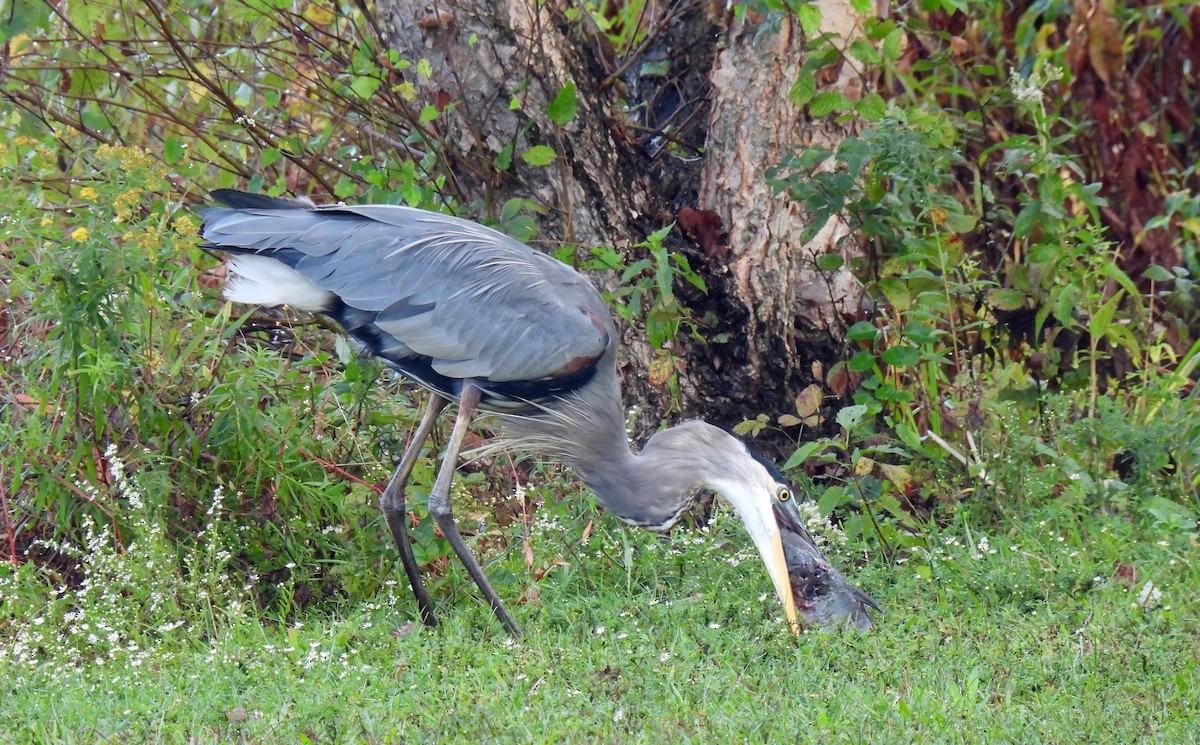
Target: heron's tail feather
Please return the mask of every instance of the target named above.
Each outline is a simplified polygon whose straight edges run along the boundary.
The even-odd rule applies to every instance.
[[[328,309],[334,298],[334,294],[320,288],[298,272],[280,261],[267,255],[237,252],[235,256],[228,259],[225,266],[229,272],[223,292],[227,299],[237,302],[267,306],[287,305],[299,310],[318,312]],[[231,250],[217,245],[220,250]]]
[[[281,211],[310,213],[316,206],[308,199],[285,199],[247,193],[230,189],[219,189],[210,193],[213,198],[228,207],[203,210],[205,247],[233,254],[226,262],[228,273],[223,296],[232,301],[268,306],[288,305],[296,309],[315,312],[326,310],[334,298],[333,294],[320,288],[288,264],[296,252],[279,242],[277,234]]]

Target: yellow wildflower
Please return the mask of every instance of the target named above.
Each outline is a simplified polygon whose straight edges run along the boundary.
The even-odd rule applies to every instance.
[[[177,233],[181,236],[188,237],[193,237],[199,234],[199,230],[197,224],[190,216],[181,214],[172,222],[172,226]]]
[[[81,227],[74,230],[71,234],[71,238],[77,242],[82,242],[87,239],[88,235],[88,229]]]
[[[80,190],[80,196],[81,198],[89,201],[94,200],[98,197],[98,193],[91,187],[85,187]]]
[[[137,187],[124,192],[114,200],[114,206],[116,214],[115,222],[119,223],[129,219],[140,206],[141,200],[144,189]]]

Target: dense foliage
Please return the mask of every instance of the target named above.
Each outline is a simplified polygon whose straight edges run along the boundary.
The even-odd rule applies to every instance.
[[[417,409],[414,392],[355,355],[312,319],[221,303],[215,262],[195,246],[203,190],[229,185],[462,210],[525,239],[536,230],[529,203],[463,204],[437,124],[440,111],[458,102],[413,99],[422,64],[383,50],[371,15],[356,2],[16,2],[1,19],[0,263],[0,636],[0,670],[22,670],[48,688],[99,663],[186,665],[188,646],[261,633],[259,619],[286,630],[308,608],[416,614],[392,589],[392,551],[373,501]],[[867,23],[853,44],[817,36],[813,5],[765,1],[739,5],[740,16],[769,30],[792,13],[814,43],[792,101],[813,116],[840,117],[854,133],[834,151],[805,148],[770,172],[771,184],[803,206],[816,227],[837,216],[855,229],[843,252],[812,258],[824,272],[850,263],[874,300],[870,313],[846,319],[846,352],[788,412],[764,412],[739,428],[747,435],[778,427],[800,441],[786,465],[882,580],[893,569],[919,581],[947,581],[946,600],[1022,614],[1067,598],[1069,619],[1024,632],[1067,650],[1073,624],[1084,645],[1089,601],[1106,610],[1097,659],[1115,668],[1129,651],[1114,641],[1131,628],[1193,640],[1197,629],[1161,607],[1192,607],[1200,473],[1196,272],[1200,267],[1195,81],[1178,61],[1197,58],[1196,11],[1183,3],[1115,9],[1099,3],[1082,24],[1072,3],[1037,3],[1019,8],[929,0]],[[471,467],[456,498],[501,594],[532,605],[595,530],[586,498],[555,499],[569,487],[544,466],[489,460]],[[701,327],[674,294],[705,283],[664,246],[665,227],[628,256],[600,248],[588,268],[622,273],[617,315],[646,329],[658,347],[676,337],[704,343]],[[645,3],[590,4],[571,21],[600,23],[616,47],[636,55]],[[657,564],[620,529],[601,520],[601,562],[628,578]],[[418,555],[438,589],[458,583],[428,520],[417,520]],[[870,95],[815,94],[815,81],[844,63],[861,67]],[[993,690],[963,669],[956,702],[986,711]],[[412,476],[416,511],[433,476],[426,462]],[[573,116],[571,93],[540,114],[556,122]],[[924,723],[935,722],[927,701],[896,695]],[[1012,555],[995,567],[970,564],[999,544]],[[1163,689],[1170,702],[1197,680],[1193,669]],[[1046,527],[1029,562],[1020,553],[1032,524]],[[727,609],[716,625],[744,612],[771,629],[765,610]],[[1060,672],[1032,672],[1022,686],[1052,686]],[[1049,566],[1053,587],[1014,580]],[[507,154],[533,164],[557,157],[541,150]],[[522,483],[535,467],[547,488],[528,493]],[[514,492],[497,513],[486,493]],[[1056,541],[1084,554],[1050,557]],[[508,164],[492,162],[478,176],[502,175]],[[916,625],[934,646],[943,630]],[[1136,117],[1145,101],[1159,101],[1153,116]],[[248,665],[272,666],[271,655],[251,656]],[[734,540],[718,523],[713,545]]]

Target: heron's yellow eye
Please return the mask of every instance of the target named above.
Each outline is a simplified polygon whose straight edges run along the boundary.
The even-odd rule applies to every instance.
[[[792,495],[789,489],[785,487],[780,487],[776,496],[779,502],[785,502],[789,500],[792,496]]]

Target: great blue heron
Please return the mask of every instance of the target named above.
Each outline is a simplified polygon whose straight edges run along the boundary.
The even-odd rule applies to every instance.
[[[230,253],[225,297],[244,303],[288,306],[329,316],[372,354],[433,392],[425,413],[380,500],[382,508],[426,624],[437,624],[407,533],[404,495],[407,479],[441,411],[455,399],[459,409],[428,503],[429,513],[503,624],[515,635],[520,631],[465,543],[454,521],[449,492],[466,428],[476,408],[496,414],[506,446],[553,457],[572,468],[608,510],[627,523],[662,532],[673,526],[703,488],[716,492],[732,505],[761,555],[793,632],[798,630],[796,606],[776,514],[803,525],[788,486],[730,433],[701,421],[687,421],[653,435],[638,454],[630,451],[616,366],[617,334],[604,300],[585,277],[568,266],[492,229],[459,218],[398,205],[314,206],[311,201],[273,198],[220,189],[211,196],[227,206],[204,209],[202,235],[208,247]]]

